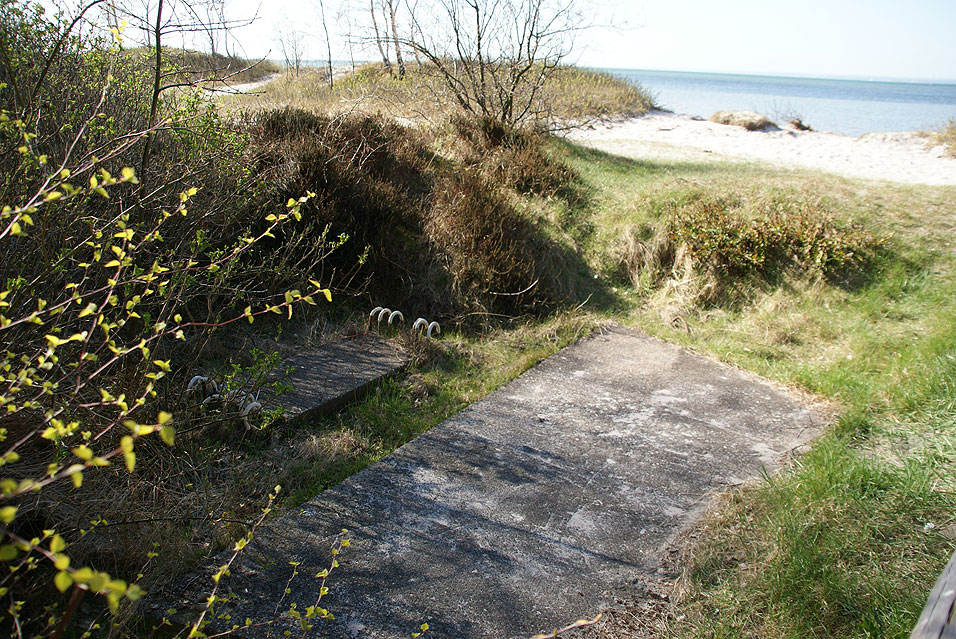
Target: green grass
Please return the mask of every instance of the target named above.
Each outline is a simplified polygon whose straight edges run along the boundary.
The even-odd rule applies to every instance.
[[[938,574],[956,544],[938,531],[956,522],[956,392],[956,260],[952,248],[956,203],[953,189],[857,182],[823,174],[783,171],[751,165],[637,162],[562,143],[559,148],[590,187],[595,234],[583,248],[593,268],[619,278],[616,285],[630,307],[622,322],[783,383],[831,403],[840,416],[804,457],[780,474],[722,498],[685,556],[685,568],[671,616],[659,621],[659,634],[678,637],[907,637]],[[794,271],[782,279],[736,278],[723,297],[701,305],[684,281],[673,272],[657,283],[637,278],[637,286],[620,276],[621,237],[647,238],[675,207],[685,207],[700,193],[749,206],[771,199],[834,216],[849,229],[861,229],[887,240],[856,282],[833,281],[816,272]],[[593,636],[628,636],[624,630],[607,627],[592,630]]]

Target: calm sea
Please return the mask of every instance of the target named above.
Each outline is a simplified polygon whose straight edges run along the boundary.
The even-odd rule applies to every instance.
[[[607,69],[611,73],[638,82],[652,93],[661,107],[678,113],[706,117],[719,110],[750,110],[765,114],[778,121],[784,121],[795,114],[816,130],[838,132],[854,136],[869,132],[923,130],[937,127],[956,116],[956,84],[824,79],[683,72]]]

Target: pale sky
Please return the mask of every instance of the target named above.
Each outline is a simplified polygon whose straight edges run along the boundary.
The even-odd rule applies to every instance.
[[[692,71],[817,76],[942,80],[956,81],[956,0],[810,0],[787,2],[768,0],[660,0],[599,0],[604,20],[616,28],[592,30],[583,36],[577,62],[587,66]],[[274,35],[277,28],[288,28],[288,24],[320,36],[312,17],[316,14],[316,0],[274,0],[261,2],[260,20],[236,33],[248,56],[280,56]],[[348,17],[340,11],[344,0],[325,0],[331,30],[343,33],[348,30]],[[231,0],[235,15],[251,15],[260,4],[259,0]],[[306,58],[325,58],[324,44],[320,40],[307,48]],[[348,59],[350,55],[341,39],[332,58]],[[597,2],[582,0],[580,5],[591,13]],[[358,59],[374,58],[372,52],[354,51]]]

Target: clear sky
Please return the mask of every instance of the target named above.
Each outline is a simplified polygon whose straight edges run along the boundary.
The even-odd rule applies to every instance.
[[[588,66],[761,74],[943,80],[956,81],[956,0],[809,0],[790,2],[768,0],[657,0],[580,0],[580,6],[614,28],[594,30],[583,35],[577,61]],[[279,57],[274,35],[277,28],[292,24],[315,34],[315,0],[262,0],[258,23],[236,32],[248,55]],[[348,17],[341,9],[344,0],[324,0],[332,31],[346,32]],[[252,15],[260,0],[231,0],[235,15]],[[325,58],[324,46],[317,42],[306,51],[309,58]],[[341,40],[333,58],[350,58]],[[355,51],[357,58],[372,58],[372,52]]]
[[[609,32],[593,40],[580,59],[588,65],[675,70],[823,76],[850,76],[919,79],[956,79],[956,0],[810,0],[786,2],[771,0],[661,0],[654,2],[620,0],[614,8],[617,20],[630,26],[627,30]]]

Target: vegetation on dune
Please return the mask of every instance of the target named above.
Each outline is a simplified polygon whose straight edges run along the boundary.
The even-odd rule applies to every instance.
[[[626,228],[609,256],[603,259],[612,277],[629,279],[633,285],[651,292],[667,280],[671,289],[681,290],[686,303],[692,307],[727,306],[738,301],[748,301],[746,291],[778,284],[795,277],[816,276],[847,284],[862,276],[884,240],[871,233],[837,222],[821,201],[782,193],[770,193],[749,197],[685,187],[668,193],[656,201],[660,218],[652,225],[645,221]]]
[[[168,68],[168,77],[189,86],[201,86],[212,88],[258,82],[279,74],[283,70],[280,65],[270,60],[249,60],[233,55],[213,54],[187,49],[163,47],[163,57]],[[155,57],[151,48],[135,48],[126,50],[128,56],[148,69],[154,65]]]
[[[943,146],[951,157],[956,157],[956,117],[938,130],[929,134],[933,144]]]
[[[764,115],[749,111],[720,111],[711,115],[708,119],[709,121],[720,124],[740,126],[749,131],[759,131],[771,128],[775,128],[777,125]]]
[[[454,324],[473,326],[482,318],[495,313],[526,314],[576,299],[582,266],[569,249],[546,234],[535,221],[519,214],[507,194],[516,192],[536,197],[572,198],[573,173],[555,164],[536,144],[534,135],[502,127],[487,130],[459,123],[436,133],[414,131],[377,117],[351,115],[342,117],[320,116],[305,111],[288,109],[258,113],[250,120],[249,141],[254,150],[252,167],[263,175],[274,205],[305,190],[316,194],[302,206],[303,222],[269,243],[277,250],[299,254],[308,248],[315,233],[349,237],[348,244],[323,259],[323,272],[334,290]],[[444,144],[446,153],[439,155],[431,145]]]
[[[443,83],[440,76],[428,66],[409,65],[403,78],[399,79],[387,73],[380,64],[365,64],[347,72],[336,80],[330,89],[325,70],[308,69],[297,75],[287,74],[248,94],[224,97],[223,104],[230,109],[262,110],[290,107],[326,114],[346,112],[373,114],[381,113],[390,117],[437,125],[460,110],[454,96]],[[528,122],[544,128],[556,128],[572,123],[585,123],[640,115],[654,108],[653,98],[642,88],[607,73],[573,67],[558,67],[546,80],[534,98]]]

